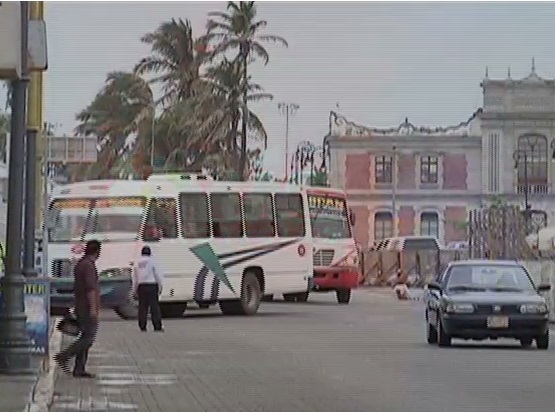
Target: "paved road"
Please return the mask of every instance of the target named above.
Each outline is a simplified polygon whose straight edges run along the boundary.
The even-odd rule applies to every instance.
[[[217,310],[193,311],[186,319],[166,321],[164,334],[140,333],[134,323],[118,320],[110,314],[106,315],[95,351],[91,355],[92,370],[100,374],[96,382],[76,381],[66,377],[58,378],[56,401],[51,412],[72,411],[210,412],[231,411],[254,412],[486,412],[546,412],[554,409],[554,346],[549,351],[523,350],[510,340],[505,344],[466,344],[444,349],[425,344],[421,302],[394,302],[392,295],[362,290],[357,292],[350,306],[337,306],[332,295],[312,295],[309,304],[269,303],[263,305],[260,315],[254,318],[222,317]]]

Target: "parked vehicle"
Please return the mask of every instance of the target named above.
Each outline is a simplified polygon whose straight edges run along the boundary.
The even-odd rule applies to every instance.
[[[429,283],[425,297],[425,312],[427,343],[442,346],[449,346],[454,338],[479,340],[505,338],[518,339],[523,347],[529,347],[535,339],[538,349],[547,349],[549,345],[549,309],[544,299],[539,292],[549,290],[551,285],[535,286],[525,267],[514,261],[469,260],[450,263],[444,272],[439,275],[436,281]]]

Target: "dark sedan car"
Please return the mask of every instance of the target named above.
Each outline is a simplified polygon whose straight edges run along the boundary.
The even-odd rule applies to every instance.
[[[549,345],[549,311],[545,300],[538,292],[551,289],[549,285],[535,286],[526,269],[515,261],[506,261],[470,260],[450,263],[447,268],[436,280],[428,285],[425,301],[426,307],[425,311],[427,339],[428,343],[443,346],[449,346],[453,338],[480,340],[504,338],[518,339],[523,347],[529,347],[534,339],[538,349],[547,349]]]

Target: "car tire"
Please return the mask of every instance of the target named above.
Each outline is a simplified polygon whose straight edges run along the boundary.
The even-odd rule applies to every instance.
[[[161,316],[164,319],[175,319],[182,318],[187,308],[187,303],[160,303],[159,306],[160,306]]]
[[[440,319],[440,314],[438,314],[437,317],[436,329],[437,335],[437,343],[439,347],[449,347],[451,344],[452,337],[449,335],[444,331],[442,323]]]
[[[521,347],[524,348],[529,348],[532,344],[533,339],[531,338],[521,338],[520,341]]]
[[[219,301],[219,304],[221,311],[224,315],[239,316],[237,315],[251,316],[256,314],[260,305],[263,294],[262,295],[261,286],[257,277],[253,272],[246,271],[243,276],[240,295],[240,299],[228,300]]]
[[[337,289],[336,291],[337,303],[340,304],[349,304],[351,297],[351,289]]]
[[[549,333],[547,330],[546,333],[540,336],[536,337],[536,340],[535,338],[537,348],[540,349],[544,350],[548,349],[549,345]]]
[[[437,337],[437,332],[433,326],[427,321],[427,343],[432,345],[437,343],[438,335]]]

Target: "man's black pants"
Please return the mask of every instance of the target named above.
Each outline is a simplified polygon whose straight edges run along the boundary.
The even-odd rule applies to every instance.
[[[141,330],[146,330],[147,321],[147,317],[150,309],[151,319],[154,330],[162,330],[161,313],[159,303],[158,284],[149,284],[145,283],[138,285],[137,293],[138,299],[138,325]]]
[[[84,373],[86,370],[86,362],[87,364],[89,350],[95,341],[98,329],[98,320],[94,319],[88,314],[84,314],[77,312],[76,315],[77,320],[80,330],[79,338],[76,340],[60,353],[61,358],[67,360],[75,357],[75,365],[73,371],[74,373]]]

